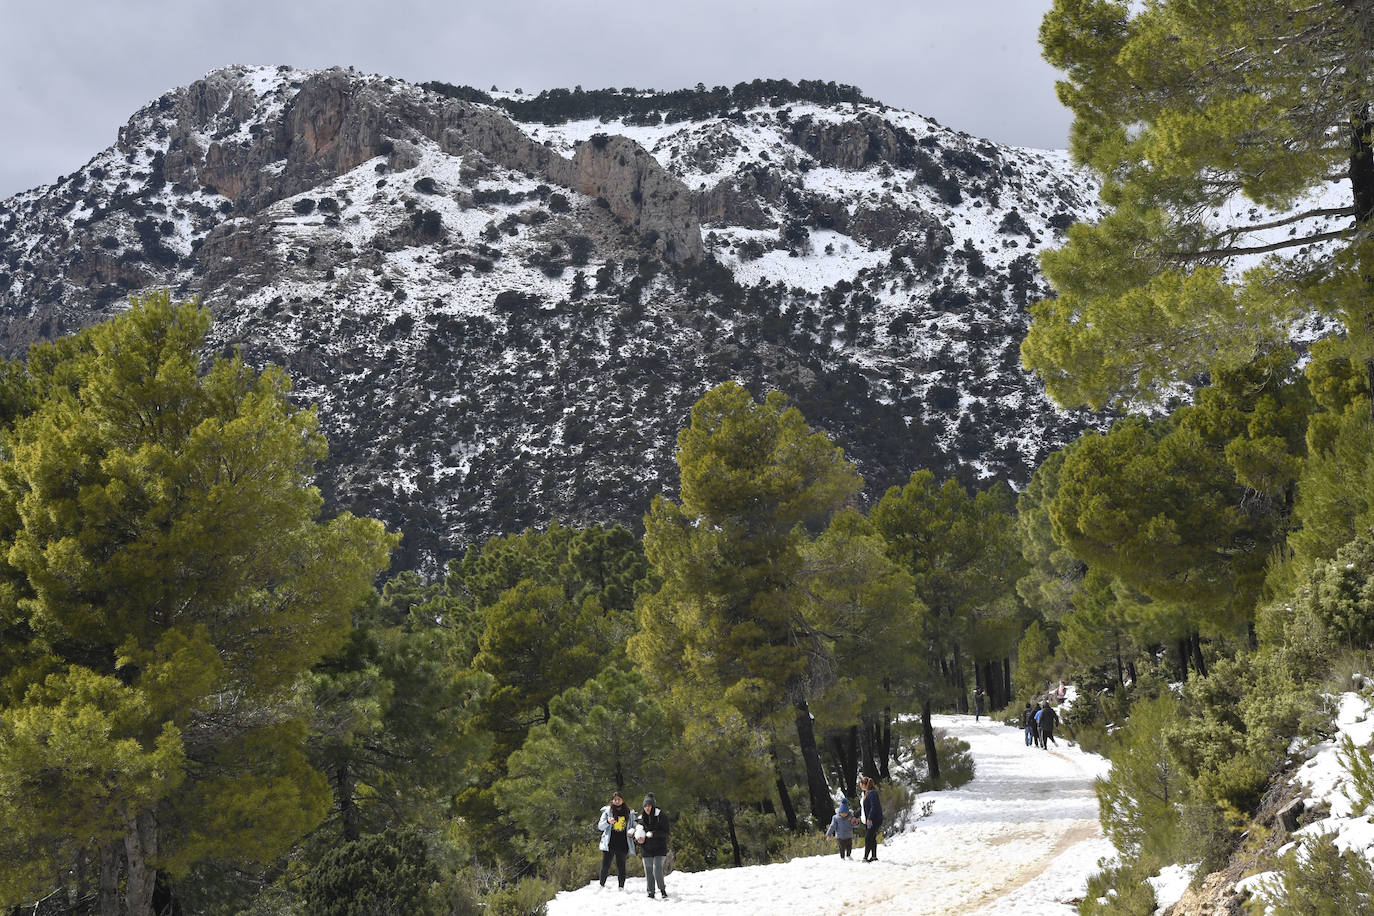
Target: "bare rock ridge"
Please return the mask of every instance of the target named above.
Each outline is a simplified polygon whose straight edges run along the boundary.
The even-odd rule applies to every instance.
[[[257,123],[246,138],[239,131],[222,138],[225,127],[251,122],[257,96],[226,72],[213,73],[180,92],[163,167],[167,180],[211,188],[230,199],[237,213],[252,214],[277,201],[298,194],[361,165],[398,140],[431,139],[444,153],[457,155],[474,150],[499,167],[539,174],[554,184],[609,201],[611,213],[650,238],[663,258],[676,262],[699,259],[703,252],[700,225],[688,190],[631,139],[599,136],[578,149],[571,162],[532,140],[503,115],[465,102],[431,95],[418,98],[399,96],[384,84],[366,82],[351,72],[335,69],[308,76],[275,119]],[[148,141],[129,126],[121,132],[119,148],[127,153]]]

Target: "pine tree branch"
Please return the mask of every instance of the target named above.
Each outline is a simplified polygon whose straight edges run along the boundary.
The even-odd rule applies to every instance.
[[[1322,217],[1345,216],[1354,216],[1354,206],[1333,208],[1320,208],[1286,216],[1282,218],[1266,223],[1258,223],[1237,227],[1226,232],[1218,234],[1218,237],[1225,236],[1235,237],[1241,234],[1255,231],[1282,227],[1306,220]]]
[[[1195,251],[1174,253],[1173,259],[1180,262],[1188,262],[1266,253],[1331,240],[1347,237],[1351,230],[1343,229],[1281,241],[1267,245],[1247,247],[1235,246]]]

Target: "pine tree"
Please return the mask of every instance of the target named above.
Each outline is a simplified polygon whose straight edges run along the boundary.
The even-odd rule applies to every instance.
[[[549,721],[533,727],[523,744],[507,761],[507,776],[496,784],[494,795],[519,802],[505,806],[503,820],[521,835],[516,847],[532,861],[571,849],[588,836],[588,823],[594,823],[597,808],[609,800],[611,792],[619,790],[629,799],[632,792],[663,783],[666,760],[672,754],[673,735],[667,717],[637,672],[612,666],[580,687],[568,690],[551,700]]]
[[[813,816],[825,822],[834,813],[815,743],[807,686],[808,653],[815,644],[802,614],[799,590],[803,545],[825,528],[835,511],[860,490],[861,478],[824,434],[813,431],[777,391],[758,403],[739,385],[730,381],[711,390],[692,408],[690,425],[678,437],[681,503],[658,497],[646,517],[645,552],[662,585],[638,603],[639,632],[631,639],[631,655],[649,677],[685,695],[717,696],[756,727],[781,714],[791,714],[806,769]]]
[[[1306,448],[1303,433],[1312,404],[1305,384],[1292,375],[1292,354],[1284,350],[1234,371],[1220,372],[1212,385],[1198,391],[1195,404],[1178,409],[1166,419],[1125,418],[1104,434],[1088,434],[1066,450],[1049,509],[1053,538],[1095,569],[1108,573],[1157,602],[1189,609],[1193,627],[1223,632],[1249,625],[1272,549],[1282,543],[1290,524],[1297,477]]]
[[[904,487],[891,487],[871,512],[871,521],[887,542],[890,556],[912,576],[916,597],[927,609],[927,632],[932,656],[930,663],[944,673],[943,683],[932,683],[922,700],[922,723],[929,770],[933,778],[940,777],[936,744],[930,717],[933,704],[940,699],[966,697],[965,669],[980,614],[992,609],[1007,610],[1007,603],[1014,595],[1015,582],[1023,570],[1013,516],[1013,501],[1009,490],[1000,486],[971,496],[953,479],[939,486],[929,469],[915,472]]]
[[[1168,0],[1138,6],[1121,0],[1057,0],[1040,28],[1045,57],[1067,75],[1059,85],[1060,98],[1075,114],[1070,146],[1076,159],[1102,175],[1108,213],[1098,224],[1073,226],[1064,249],[1044,254],[1041,262],[1057,296],[1037,304],[1022,353],[1025,365],[1042,375],[1052,396],[1062,404],[1159,403],[1199,374],[1240,366],[1284,341],[1290,319],[1312,310],[1340,320],[1347,354],[1374,374],[1374,251],[1367,233],[1374,213],[1374,159],[1371,155],[1370,54],[1374,23],[1365,4],[1341,0],[1293,4],[1264,0]],[[1245,211],[1241,196],[1280,215]],[[1261,260],[1277,252],[1283,261]]]
[[[0,864],[0,899],[14,904],[58,883],[61,871],[79,860],[100,864],[102,907],[111,907],[122,878],[128,913],[147,915],[159,871],[177,878],[202,861],[243,868],[270,861],[325,815],[328,787],[301,752],[309,713],[296,690],[318,659],[344,644],[351,610],[365,597],[395,542],[378,523],[346,515],[320,522],[321,496],[310,483],[313,466],[326,452],[312,412],[290,406],[286,379],[278,370],[252,371],[236,358],[201,362],[209,313],[161,294],[134,301],[126,314],[57,344],[35,347],[25,364],[6,367],[6,448],[0,456],[0,612],[6,640],[0,682],[0,831],[24,852]]]
[[[810,630],[821,642],[825,651],[813,653],[807,676],[817,701],[813,706],[819,726],[845,730],[860,722],[872,733],[890,736],[894,703],[926,695],[935,675],[930,671],[924,606],[917,600],[910,574],[888,556],[886,542],[869,521],[854,508],[841,509],[821,536],[803,548],[803,615]],[[853,782],[860,768],[856,749],[839,754],[849,794],[858,795]],[[887,776],[891,747],[877,747],[875,776]],[[850,747],[842,738],[839,747]]]

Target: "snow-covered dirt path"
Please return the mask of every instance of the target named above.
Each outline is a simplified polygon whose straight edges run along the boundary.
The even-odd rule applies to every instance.
[[[837,913],[925,914],[949,916],[1070,916],[1076,910],[1068,901],[1081,897],[1099,859],[1114,854],[1099,828],[1093,780],[1107,769],[1107,761],[1068,745],[1062,738],[1047,751],[1025,746],[1022,731],[985,719],[975,725],[971,716],[936,716],[935,726],[970,743],[976,767],[975,781],[958,790],[924,794],[916,802],[934,801],[932,815],[915,822],[908,832],[886,838],[877,863],[863,863],[861,847],[847,862],[833,855],[800,859],[781,864],[691,873],[675,872],[667,878],[668,900],[647,900],[643,878],[630,878],[625,892],[591,886],[558,895],[548,906],[550,916],[595,913],[645,912],[656,906],[687,914],[743,913],[830,916]]]

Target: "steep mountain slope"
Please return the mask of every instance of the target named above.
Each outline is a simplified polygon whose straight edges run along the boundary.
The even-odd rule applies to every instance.
[[[287,367],[302,399],[316,402],[333,450],[320,482],[334,505],[377,516],[406,531],[406,562],[449,556],[474,539],[555,518],[638,522],[652,494],[672,486],[674,438],[698,396],[724,378],[784,391],[860,465],[872,497],[921,466],[968,479],[1024,481],[1043,455],[1091,420],[1056,412],[1017,363],[1027,303],[1046,293],[1033,256],[1078,219],[1095,216],[1095,185],[1060,153],[995,146],[831,84],[745,83],[730,91],[551,93],[533,99],[356,74],[237,67],[218,71],[137,111],[111,146],[77,173],[0,203],[0,348],[14,355],[31,343],[107,317],[131,291],[160,287],[202,299],[217,316],[214,345]]]

